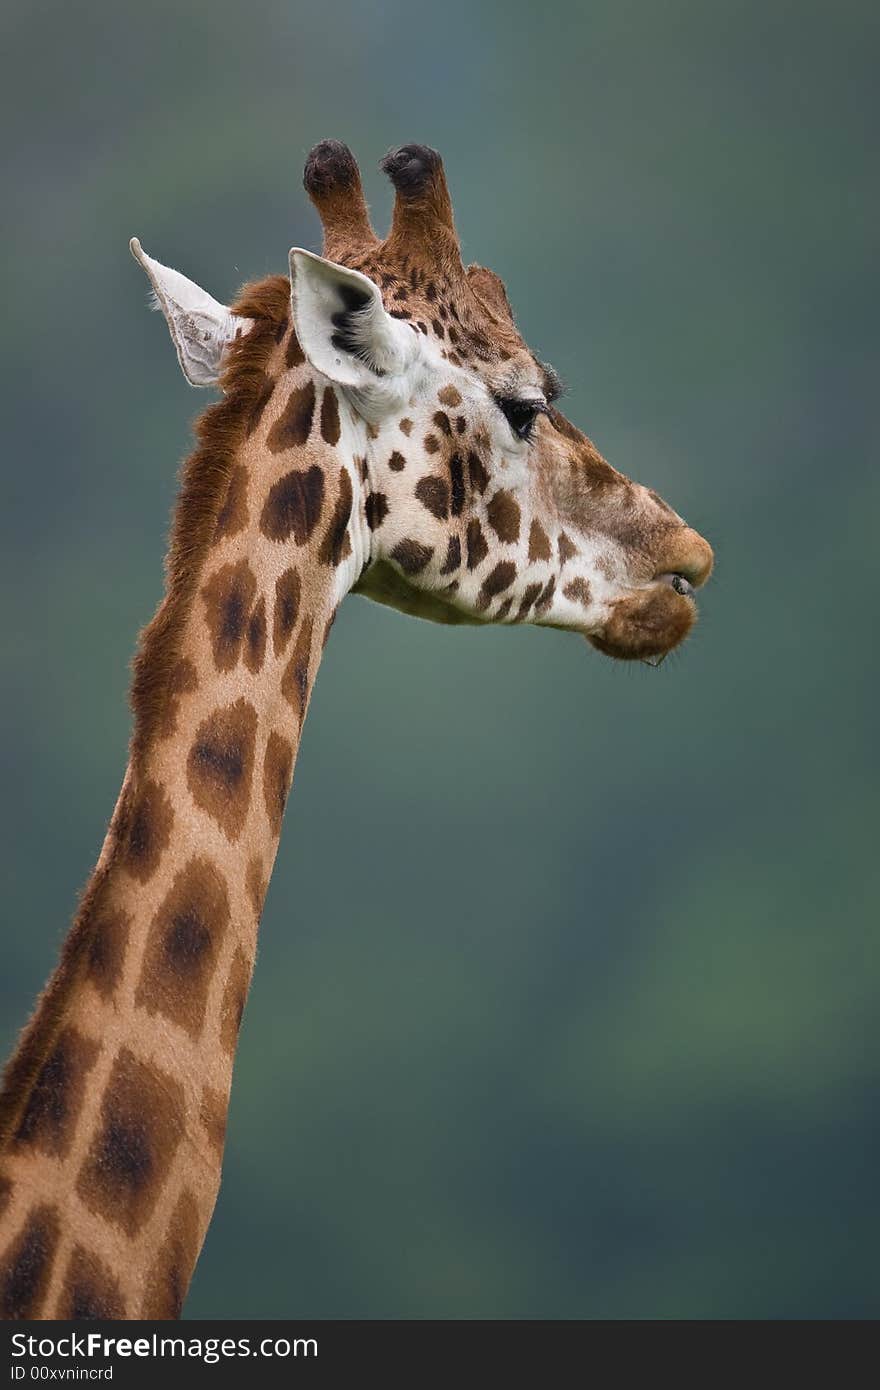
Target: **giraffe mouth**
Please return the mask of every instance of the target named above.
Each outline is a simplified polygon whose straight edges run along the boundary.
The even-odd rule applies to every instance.
[[[696,607],[695,600],[695,588],[690,579],[680,572],[669,572],[657,576],[655,582],[666,586]],[[642,663],[656,669],[664,663],[672,648],[668,650],[640,657]]]
[[[639,661],[652,666],[659,666],[670,652],[684,641],[696,621],[697,609],[694,597],[694,587],[688,578],[678,572],[663,573],[650,587],[628,595],[617,601],[603,630],[587,637],[591,644],[602,653],[618,660]]]

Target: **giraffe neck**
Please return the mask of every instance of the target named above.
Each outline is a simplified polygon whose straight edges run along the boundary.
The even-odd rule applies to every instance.
[[[329,624],[365,560],[359,426],[330,386],[304,363],[292,329],[286,329],[287,281],[273,322],[241,352],[223,403],[210,408],[201,427],[202,447],[186,467],[172,541],[167,598],[142,638],[133,691],[136,721],[129,766],[103,850],[57,968],[10,1064],[0,1102],[0,1312],[4,1317],[177,1317],[218,1192],[233,1060],[255,954],[259,917],[274,858],[306,710]],[[224,469],[212,503],[202,475],[221,453]]]

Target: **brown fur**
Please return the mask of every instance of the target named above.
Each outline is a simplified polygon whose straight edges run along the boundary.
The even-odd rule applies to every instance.
[[[203,560],[213,538],[218,513],[226,498],[235,456],[244,439],[247,422],[264,389],[266,360],[274,347],[276,330],[289,316],[290,283],[286,276],[275,276],[245,288],[234,307],[235,313],[256,319],[253,330],[230,346],[221,382],[225,399],[208,407],[196,424],[198,447],[183,465],[179,498],[174,515],[167,561],[167,589],[161,606],[142,634],[135,661],[131,696],[135,722],[131,753],[137,767],[163,714],[170,676],[177,659],[180,633],[192,603]]]
[[[143,631],[133,665],[131,700],[135,720],[131,748],[132,777],[136,779],[148,746],[166,725],[169,700],[174,699],[174,679],[179,667],[179,644],[183,626],[194,600],[204,560],[214,538],[218,516],[227,498],[235,457],[265,385],[265,367],[280,328],[289,318],[290,285],[287,276],[274,276],[244,287],[234,307],[236,313],[256,320],[252,330],[229,347],[222,377],[223,400],[209,406],[196,423],[197,448],[184,463],[166,565],[166,594],[156,614]],[[109,871],[128,840],[133,808],[132,784],[126,782],[114,812],[108,846],[85,891],[74,923],[62,947],[59,963],[46,986],[4,1072],[0,1100],[0,1153],[15,1131],[37,1075],[56,1045],[69,995],[89,961],[93,932]]]

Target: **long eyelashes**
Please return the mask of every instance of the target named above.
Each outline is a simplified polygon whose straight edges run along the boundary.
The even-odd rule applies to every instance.
[[[546,401],[550,404],[557,402],[566,392],[566,384],[554,367],[545,363],[539,363],[544,377],[543,387]]]

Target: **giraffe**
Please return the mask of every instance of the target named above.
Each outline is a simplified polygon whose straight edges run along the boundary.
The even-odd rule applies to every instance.
[[[230,309],[131,242],[166,319],[186,380],[222,391],[196,423],[197,447],[183,467],[169,547],[165,598],[139,639],[132,684],[133,728],[127,771],[100,855],[55,969],[7,1067],[0,1097],[0,1310],[5,1318],[177,1318],[217,1199],[234,1054],[256,951],[258,925],[315,674],[340,601],[352,592],[441,624],[532,623],[576,632],[607,656],[656,663],[686,638],[697,616],[693,593],[712,571],[712,548],[655,493],[618,473],[558,409],[559,379],[523,343],[500,278],[484,267],[463,264],[442,162],[427,146],[403,145],[381,162],[396,191],[391,227],[384,241],[372,229],[354,156],[341,142],[323,141],[308,155],[303,183],[323,222],[323,255],[293,248],[288,273],[246,286]]]

